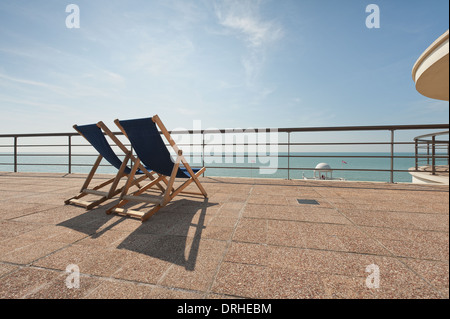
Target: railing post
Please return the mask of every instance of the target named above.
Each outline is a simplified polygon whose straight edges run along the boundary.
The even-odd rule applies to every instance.
[[[436,175],[436,157],[435,159],[436,153],[436,149],[435,144],[436,138],[434,135],[432,138],[432,175]]]
[[[202,167],[205,167],[205,132],[200,131],[200,132],[202,135]],[[203,178],[205,175],[205,173],[203,173],[202,176]]]
[[[394,134],[395,130],[393,128],[391,131],[391,159],[390,176],[390,183],[394,183],[394,136],[395,138]]]
[[[71,165],[72,167],[72,150],[71,135],[69,135],[68,138],[68,173],[71,174],[72,172]]]
[[[287,168],[288,176],[288,180],[290,180],[290,136],[291,132],[288,132],[288,170]]]
[[[450,165],[450,143],[447,143],[447,165]]]
[[[18,136],[14,137],[14,172],[17,173],[18,169]]]
[[[418,171],[418,141],[419,140],[415,139],[415,170]]]

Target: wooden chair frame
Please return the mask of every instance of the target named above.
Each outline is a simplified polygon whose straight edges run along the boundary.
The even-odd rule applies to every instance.
[[[198,179],[204,172],[206,168],[202,168],[195,174],[186,160],[181,149],[179,149],[162,122],[156,114],[152,120],[158,127],[177,155],[170,177],[158,173],[158,178],[150,182],[134,193],[128,194],[130,188],[132,184],[133,177],[141,163],[139,158],[136,158],[131,172],[120,196],[120,202],[115,206],[106,211],[109,213],[113,212],[119,214],[139,218],[144,222],[166,205],[176,196],[181,193],[192,195],[200,195],[207,198],[207,193]],[[121,208],[131,201],[142,202],[156,204],[151,210],[145,212],[141,211],[127,209]],[[188,179],[176,189],[173,187],[180,164],[184,166],[191,177]],[[148,190],[160,182],[164,182],[166,187],[159,196],[154,196],[143,193]],[[195,183],[200,191],[200,193],[182,191],[193,182]],[[125,136],[127,136],[125,131],[116,118],[115,123]]]
[[[87,210],[90,210],[99,205],[107,200],[112,198],[122,192],[123,187],[117,188],[120,181],[123,177],[129,177],[129,174],[125,174],[125,170],[129,161],[136,162],[136,158],[110,130],[101,120],[97,125],[124,153],[125,157],[116,176],[102,183],[91,188],[89,187],[103,158],[103,157],[100,153],[97,158],[86,179],[81,189],[79,194],[66,200],[65,205],[71,204],[83,207]],[[138,165],[137,168],[143,172],[143,176],[141,176],[137,179],[133,177],[133,179],[130,183],[129,187],[135,185],[140,189],[140,185],[139,183],[147,178],[153,180],[156,178],[142,165]],[[96,195],[101,197],[94,201],[84,201],[80,199],[88,195]],[[76,124],[72,127],[82,136],[87,140],[87,139],[78,129]],[[157,185],[160,189],[164,189],[158,182]],[[102,190],[110,185],[108,191]]]

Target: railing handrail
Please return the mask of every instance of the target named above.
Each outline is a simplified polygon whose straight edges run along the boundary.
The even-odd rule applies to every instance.
[[[439,132],[427,134],[415,137],[414,140],[421,141],[430,141],[425,139],[433,136],[448,135],[450,132],[450,131],[445,131],[443,132]],[[437,141],[435,142],[447,143],[450,141],[446,140],[448,141],[444,141],[440,140],[442,141]]]

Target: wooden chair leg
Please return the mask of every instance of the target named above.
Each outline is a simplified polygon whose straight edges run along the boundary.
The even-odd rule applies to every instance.
[[[84,183],[80,192],[81,192],[85,189],[87,189],[96,171],[100,164],[103,157],[102,155],[99,155],[96,160],[93,166]]]

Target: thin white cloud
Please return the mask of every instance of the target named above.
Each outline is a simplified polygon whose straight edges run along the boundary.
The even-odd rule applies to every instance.
[[[31,80],[10,76],[0,72],[0,87],[6,88],[8,86],[14,89],[19,89],[28,93],[30,100],[37,92],[50,92],[53,97],[60,96],[67,98],[73,99],[77,97],[87,97],[91,96],[100,97],[107,97],[115,94],[116,90],[122,87],[125,81],[123,77],[116,73],[109,71],[96,68],[93,72],[87,73],[74,77],[69,74],[54,74],[54,81],[59,81],[60,86],[41,81]]]
[[[263,19],[258,11],[262,1],[237,0],[227,0],[223,1],[217,2],[215,7],[217,17],[221,25],[236,32],[238,36],[242,37],[249,48],[260,49],[280,39],[283,35],[283,30],[281,26],[274,21],[268,21]]]
[[[263,18],[260,12],[260,8],[262,5],[262,1],[256,0],[223,0],[215,2],[215,13],[219,24],[226,29],[228,34],[235,36],[245,44],[246,51],[241,58],[241,62],[245,72],[246,78],[246,82],[249,87],[254,87],[264,67],[268,50],[278,41],[282,38],[284,34],[282,26],[275,20],[268,20]]]
[[[36,81],[18,78],[9,76],[5,74],[0,73],[0,79],[6,80],[7,82],[11,82],[20,84],[24,84],[29,86],[47,89],[60,94],[69,96],[70,95],[68,91],[61,87],[50,84],[40,81]]]
[[[4,104],[12,104],[22,106],[29,106],[33,107],[52,112],[64,113],[68,114],[67,113],[71,112],[72,108],[73,107],[59,104],[54,104],[46,102],[40,102],[32,101],[25,99],[20,99],[0,96],[0,102],[2,102],[2,106]]]

